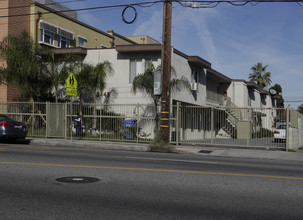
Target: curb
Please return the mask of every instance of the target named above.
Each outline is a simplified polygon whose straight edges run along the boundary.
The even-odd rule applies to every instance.
[[[76,147],[83,148],[88,147],[97,149],[114,150],[137,151],[144,151],[142,152],[148,151],[148,146],[125,143],[122,145],[118,143],[110,142],[102,142],[86,141],[76,140],[70,141],[72,140],[45,139],[31,139],[31,143],[36,144],[42,144],[56,146],[60,146],[65,147],[63,146],[72,147]]]

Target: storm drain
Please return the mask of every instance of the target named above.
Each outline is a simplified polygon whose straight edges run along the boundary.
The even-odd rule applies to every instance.
[[[209,154],[213,152],[214,151],[208,150],[202,150],[198,152],[200,153]]]
[[[72,177],[65,177],[57,178],[56,181],[66,183],[87,183],[98,182],[100,179],[92,177],[81,177],[76,176]]]

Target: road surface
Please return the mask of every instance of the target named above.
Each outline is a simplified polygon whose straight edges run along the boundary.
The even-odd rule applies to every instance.
[[[145,152],[116,151],[82,148],[60,147],[1,143],[0,148],[0,219],[96,219],[303,219],[303,164],[299,162],[285,161],[225,158],[219,158],[202,155],[165,154]]]

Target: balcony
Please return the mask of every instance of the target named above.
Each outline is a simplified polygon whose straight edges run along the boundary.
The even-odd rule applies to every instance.
[[[225,104],[224,103],[224,98],[223,94],[221,94],[208,90],[206,92],[207,94],[206,99],[208,102],[215,103],[221,105]]]

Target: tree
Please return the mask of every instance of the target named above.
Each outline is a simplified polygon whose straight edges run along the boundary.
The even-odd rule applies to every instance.
[[[275,84],[275,85],[270,88],[270,89],[274,89],[276,91],[276,95],[277,105],[278,108],[284,108],[284,100],[282,94],[282,88],[279,84]]]
[[[43,49],[38,46],[31,38],[28,33],[24,31],[19,36],[10,35],[2,40],[0,43],[0,54],[2,59],[6,61],[8,67],[0,69],[0,75],[1,83],[10,83],[19,87],[20,99],[23,100],[29,100],[39,101],[43,99],[49,94],[50,90],[50,79],[46,73],[46,67],[43,61]]]
[[[70,74],[69,70],[71,55],[67,55],[59,58],[55,57],[54,53],[50,51],[45,55],[45,61],[47,68],[47,73],[51,81],[52,89],[51,91],[55,98],[55,103],[57,103],[60,97],[62,98],[65,94],[66,89],[65,86],[66,79],[67,79],[69,74]]]
[[[111,63],[107,61],[102,62],[104,63],[98,63],[93,69],[93,73],[92,71],[91,76],[88,82],[90,88],[94,99],[94,104],[96,101],[97,93],[103,93],[104,90],[106,86],[106,81],[107,77],[113,74],[113,69]]]
[[[264,65],[260,62],[257,63],[257,64],[252,67],[251,66],[252,73],[249,74],[249,77],[250,81],[256,81],[260,88],[261,89],[262,89],[271,83],[271,74],[270,72],[266,72],[268,65],[262,66]]]
[[[133,81],[132,86],[132,90],[136,95],[137,91],[139,91],[148,96],[151,97],[154,103],[155,110],[155,118],[156,124],[155,131],[159,130],[158,129],[159,120],[158,111],[158,104],[161,97],[160,95],[155,95],[154,92],[154,75],[157,70],[159,71],[162,68],[158,65],[157,69],[150,63],[144,73],[136,76]],[[178,92],[184,89],[190,90],[191,89],[189,81],[184,76],[180,79],[173,78],[170,82],[170,87],[172,92]],[[172,75],[175,76],[175,72],[173,68],[171,68],[172,72]]]
[[[298,105],[297,111],[301,113],[302,115],[303,113],[303,105],[302,103],[299,107]]]
[[[92,102],[96,105],[98,94],[103,94],[104,90],[106,86],[106,81],[107,77],[113,73],[113,69],[111,63],[106,61],[99,63],[95,66],[90,64],[84,63],[80,57],[74,57],[66,62],[62,71],[66,73],[64,74],[68,73],[73,72],[77,80],[77,86],[78,94],[80,102],[80,108],[78,113],[82,115],[82,108],[84,101],[88,102]],[[110,90],[104,98],[103,103],[108,104],[113,100],[113,98],[117,97],[117,93],[116,89],[112,88]],[[93,129],[96,129],[96,117],[93,117]],[[94,115],[96,116],[96,107],[94,104],[93,109]],[[104,111],[108,110],[108,108],[104,106]]]
[[[97,94],[103,94],[103,92],[106,86],[106,81],[107,77],[113,73],[113,69],[111,63],[107,61],[103,61],[105,62],[99,63],[93,67],[93,71],[92,71],[88,80],[87,81],[87,85],[91,93],[92,93],[94,104],[96,104]],[[116,90],[112,89],[111,91],[105,100],[109,101],[110,94],[116,94]],[[93,124],[93,128],[95,131],[96,127],[96,117],[94,117]],[[93,109],[94,115],[96,115],[96,107],[95,105]]]

